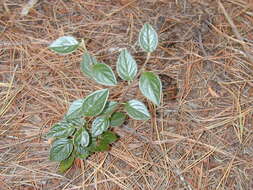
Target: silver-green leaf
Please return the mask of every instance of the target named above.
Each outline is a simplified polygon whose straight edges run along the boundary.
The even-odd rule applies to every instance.
[[[107,65],[102,63],[98,63],[98,64],[93,65],[92,70],[92,78],[97,82],[100,84],[110,86],[114,86],[118,83],[117,82],[116,78],[111,68]]]
[[[118,58],[116,68],[117,72],[119,75],[121,79],[128,81],[132,81],[136,75],[138,70],[136,62],[129,52],[128,53],[127,49],[123,49],[120,54]]]
[[[139,42],[140,46],[144,51],[148,52],[152,52],[157,48],[158,42],[158,36],[156,32],[150,24],[146,23],[142,28],[139,34]]]
[[[73,52],[78,48],[79,44],[79,43],[74,37],[70,36],[63,36],[59,38],[54,41],[49,45],[49,49],[50,49],[56,52],[56,53],[63,54],[68,54]]]
[[[82,57],[82,60],[80,66],[81,64],[81,70],[83,73],[91,78],[93,78],[92,71],[93,65],[97,64],[98,62],[95,57],[86,52],[85,52]]]
[[[55,161],[61,161],[67,159],[69,157],[73,150],[73,145],[71,140],[70,139],[62,138],[60,139],[58,139],[53,142],[52,147],[50,151],[50,160]]]
[[[103,110],[107,101],[109,94],[109,90],[107,89],[104,89],[96,91],[89,95],[85,98],[82,107],[82,114],[85,116],[95,116],[100,114]]]
[[[86,129],[85,128],[81,128],[75,135],[74,139],[74,143],[77,145],[82,145],[80,146],[87,147],[89,145],[90,141],[90,136]]]
[[[146,120],[150,119],[150,114],[145,105],[141,102],[137,100],[131,100],[126,103],[125,102],[124,109],[131,118],[138,120]]]
[[[51,138],[53,137],[57,138],[62,137],[66,137],[70,136],[74,133],[75,129],[75,125],[72,124],[72,123],[65,120],[64,120],[60,122],[52,126],[52,127],[49,132],[48,132],[46,136],[48,137],[46,138]]]
[[[93,121],[92,126],[92,136],[95,137],[102,134],[104,132],[109,128],[110,122],[108,118],[104,117],[98,117]]]
[[[83,116],[82,113],[82,105],[84,101],[84,99],[78,99],[73,102],[71,104],[67,112],[66,117],[70,119],[75,118],[79,118]]]
[[[64,121],[68,123],[70,123],[68,124],[74,127],[80,127],[84,126],[84,125],[86,122],[87,121],[83,118],[71,118],[71,119],[66,116],[65,116],[63,120]]]
[[[148,99],[158,106],[159,105],[160,105],[162,90],[162,85],[161,81],[157,75],[151,72],[143,72],[141,76],[139,82],[139,87],[143,95]]]

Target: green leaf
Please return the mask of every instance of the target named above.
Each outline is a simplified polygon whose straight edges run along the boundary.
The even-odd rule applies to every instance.
[[[50,49],[60,54],[68,54],[73,52],[78,48],[79,44],[79,43],[74,37],[70,36],[64,36],[62,37],[61,37],[52,42],[50,46],[49,45],[49,49]]]
[[[71,156],[64,160],[60,162],[59,168],[58,169],[60,173],[63,173],[67,170],[72,166],[75,159],[75,154],[73,153],[72,152]]]
[[[109,94],[109,90],[107,89],[104,89],[96,91],[89,95],[85,98],[82,107],[82,112],[84,116],[95,116],[100,114],[103,110],[108,98]]]
[[[120,112],[116,112],[114,113],[113,113],[110,119],[110,125],[113,127],[119,126],[123,124],[126,118],[126,115],[124,113]]]
[[[104,109],[101,114],[102,115],[106,117],[110,117],[113,112],[114,112],[118,105],[118,102],[112,101],[108,101],[105,106]]]
[[[121,79],[128,81],[132,81],[136,75],[137,73],[137,66],[136,62],[129,52],[128,53],[127,49],[123,49],[120,54],[118,58],[116,68],[117,72],[119,75]]]
[[[109,145],[116,141],[119,137],[114,133],[109,131],[104,132],[101,136],[100,135],[98,141],[97,143],[93,142],[95,143],[88,149],[92,152],[101,152],[109,150],[110,146]]]
[[[114,133],[110,131],[107,131],[103,133],[100,138],[100,144],[101,142],[104,143],[111,144],[116,141],[119,137]]]
[[[82,147],[87,147],[89,145],[90,141],[90,136],[86,129],[85,128],[81,128],[75,135],[74,140],[74,144],[84,146]]]
[[[153,52],[156,48],[158,44],[158,36],[156,32],[150,24],[146,23],[142,28],[139,34],[139,43],[142,49],[147,52]]]
[[[139,87],[143,95],[148,99],[158,106],[160,104],[162,91],[162,85],[161,81],[158,76],[151,72],[143,72],[141,76],[139,82]]]
[[[118,138],[118,137],[115,133],[108,131],[105,132],[100,136],[98,144],[95,148],[95,150],[94,148],[95,152],[101,152],[109,150],[110,146],[109,145],[116,141]]]
[[[109,128],[110,122],[108,118],[104,117],[98,117],[93,121],[92,126],[92,136],[95,137],[101,134]]]
[[[93,65],[98,64],[98,62],[95,57],[86,52],[85,52],[82,57],[81,66],[81,70],[83,73],[91,78],[93,78],[93,73],[92,71]]]
[[[73,150],[73,145],[71,140],[70,139],[62,138],[60,139],[58,139],[53,142],[52,147],[50,151],[50,160],[55,161],[61,161],[67,159],[69,157]]]
[[[84,99],[78,99],[73,102],[72,103],[69,108],[67,112],[66,117],[70,119],[75,118],[79,118],[83,116],[82,113],[82,105],[84,101]]]
[[[68,122],[64,120],[54,125],[53,126],[47,134],[47,138],[57,137],[56,138],[62,137],[66,137],[70,136],[74,133],[75,129],[75,126],[71,123]]]
[[[125,110],[131,118],[138,120],[146,120],[150,119],[150,115],[145,105],[141,102],[137,100],[131,100],[127,102],[124,107]]]
[[[98,63],[98,64],[93,65],[92,72],[92,78],[97,82],[100,84],[105,85],[111,86],[115,86],[117,83],[116,78],[111,68],[107,65],[102,63]]]

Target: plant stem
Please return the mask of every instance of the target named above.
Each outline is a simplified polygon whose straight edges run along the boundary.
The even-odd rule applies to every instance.
[[[81,41],[81,45],[79,46],[85,51],[83,52],[87,52],[87,49],[83,38]]]
[[[144,71],[147,64],[150,58],[151,53],[149,51],[146,58],[146,59],[142,67],[137,75],[137,78],[139,74],[140,76],[141,72],[143,72]]]

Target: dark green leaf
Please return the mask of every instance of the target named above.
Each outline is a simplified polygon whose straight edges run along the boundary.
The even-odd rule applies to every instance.
[[[76,155],[77,157],[82,159],[86,159],[90,154],[90,153],[87,149],[86,147],[83,147],[79,145],[75,148],[77,148],[76,152],[77,150]]]
[[[120,112],[117,112],[113,113],[110,119],[110,125],[113,127],[122,125],[124,123],[126,116],[124,113]]]
[[[85,128],[81,128],[75,135],[74,139],[74,143],[77,145],[82,145],[80,146],[87,147],[89,145],[90,141],[90,136],[86,129]]]
[[[137,66],[136,62],[129,52],[128,53],[127,49],[123,49],[120,54],[118,58],[116,68],[119,75],[121,79],[128,81],[132,81],[136,75],[137,73]]]
[[[85,52],[82,57],[81,66],[81,71],[85,74],[91,78],[93,78],[93,74],[92,76],[93,72],[92,71],[93,65],[98,63],[98,62],[95,57],[86,52]]]
[[[93,79],[100,84],[105,85],[111,86],[115,86],[117,83],[116,78],[111,68],[107,65],[102,63],[98,63],[98,64],[93,65],[92,72]]]
[[[155,104],[158,105],[160,104],[161,98],[162,89],[162,85],[161,81],[158,76],[151,72],[145,72],[141,75],[139,83],[139,87],[143,95]]]
[[[131,100],[127,102],[124,107],[125,110],[131,118],[138,120],[146,120],[150,119],[150,115],[145,105],[141,102],[137,100]]]
[[[75,159],[75,154],[73,153],[72,152],[71,156],[64,160],[60,162],[59,168],[58,169],[60,173],[63,173],[67,170],[72,166]]]
[[[59,38],[53,42],[52,43],[49,47],[49,49],[50,49],[60,54],[66,54],[71,53],[77,49],[79,45],[79,43],[74,37],[70,36],[64,36]]]
[[[104,117],[98,117],[93,121],[92,126],[92,136],[95,137],[101,134],[109,128],[110,122],[108,118]]]
[[[118,105],[118,103],[114,101],[108,101],[105,106],[101,114],[102,115],[106,117],[110,117],[113,112],[114,112]]]
[[[104,143],[111,144],[116,141],[119,137],[114,133],[110,131],[107,131],[103,133],[100,138],[101,139],[100,142]]]
[[[158,36],[156,32],[151,25],[146,23],[142,28],[139,34],[139,43],[142,49],[147,52],[153,52],[156,48],[158,44]]]
[[[83,116],[82,113],[82,105],[84,101],[84,99],[80,99],[76,100],[71,104],[67,113],[66,116],[67,117],[70,119],[75,118],[79,118]]]
[[[50,160],[55,161],[61,161],[67,159],[69,157],[73,150],[73,145],[71,140],[70,139],[62,138],[60,139],[58,139],[53,142],[52,147],[50,151]]]
[[[96,91],[89,95],[85,98],[83,103],[82,110],[83,115],[88,116],[94,116],[99,115],[102,111],[103,110],[108,98],[109,94],[109,90],[107,89],[104,89]]]
[[[114,133],[109,131],[104,132],[101,136],[99,136],[98,142],[93,144],[93,146],[89,147],[89,150],[92,152],[101,152],[109,150],[110,146],[109,145],[116,141],[119,137]]]

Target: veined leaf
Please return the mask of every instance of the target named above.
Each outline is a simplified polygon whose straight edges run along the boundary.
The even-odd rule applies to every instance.
[[[109,94],[109,90],[107,89],[104,89],[96,91],[89,95],[85,98],[82,107],[82,113],[86,116],[95,116],[100,114],[103,110],[108,98]]]
[[[102,134],[105,131],[109,128],[110,122],[108,118],[104,117],[100,116],[102,117],[98,117],[93,121],[92,126],[92,136],[95,137]]]
[[[162,91],[162,85],[161,81],[158,76],[151,72],[143,72],[141,76],[139,82],[139,87],[143,95],[148,99],[158,106],[160,104]]]
[[[114,112],[118,105],[118,102],[112,101],[108,101],[105,106],[101,114],[102,115],[106,117],[110,117],[113,112]]]
[[[93,73],[92,71],[93,65],[98,64],[98,62],[95,57],[86,52],[85,52],[82,57],[81,66],[81,70],[83,73],[91,78],[93,78]]]
[[[110,119],[110,125],[113,127],[119,126],[123,124],[125,120],[126,116],[124,113],[120,112],[116,112],[114,113],[113,113]]]
[[[79,45],[79,43],[74,37],[70,36],[63,36],[59,38],[52,42],[50,46],[49,45],[49,49],[50,49],[60,54],[67,54],[71,53],[77,49]]]
[[[146,120],[150,119],[150,115],[145,105],[141,102],[137,100],[131,100],[127,102],[124,107],[125,110],[131,118],[138,120]]]
[[[69,123],[70,126],[76,127],[80,127],[84,126],[84,125],[86,122],[86,120],[82,118],[68,118],[66,115],[63,120],[65,122]]]
[[[67,112],[66,117],[70,119],[75,118],[79,118],[83,116],[82,113],[82,105],[84,101],[84,99],[78,99],[73,102],[72,103],[69,108]]]
[[[71,140],[70,139],[62,138],[60,139],[58,139],[53,142],[52,147],[50,151],[50,160],[55,161],[61,161],[67,159],[69,157],[73,150],[73,145]]]
[[[150,24],[146,23],[142,28],[139,34],[139,43],[142,49],[147,52],[153,52],[156,48],[158,44],[158,36],[156,32]]]
[[[60,122],[54,125],[53,126],[47,134],[47,138],[48,138],[57,137],[55,138],[63,137],[67,137],[73,134],[75,130],[75,127],[67,122],[65,121],[61,121],[63,122]]]
[[[102,63],[98,63],[98,64],[93,65],[92,70],[92,78],[97,82],[100,84],[105,85],[111,86],[115,86],[117,83],[116,77],[115,76],[111,68],[107,65]]]
[[[72,154],[66,159],[60,162],[59,168],[58,169],[60,173],[63,173],[67,170],[72,166],[75,159],[75,155],[72,151]]]
[[[127,49],[123,49],[120,54],[118,58],[116,68],[117,72],[119,75],[121,79],[128,81],[132,81],[136,75],[137,73],[137,66],[136,62],[129,52],[128,53]]]

